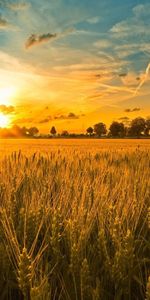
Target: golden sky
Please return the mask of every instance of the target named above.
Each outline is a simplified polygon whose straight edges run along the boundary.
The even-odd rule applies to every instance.
[[[124,2],[117,0],[113,0],[103,1],[77,0],[37,1],[33,0],[27,1],[20,0],[14,1],[0,1],[0,127],[16,125],[30,127],[35,126],[39,128],[40,132],[47,133],[53,125],[60,131],[65,130],[72,132],[84,132],[87,127],[101,121],[108,125],[114,120],[132,119],[138,116],[146,117],[150,115],[150,44],[149,40],[150,28],[150,5],[148,1],[128,0]]]

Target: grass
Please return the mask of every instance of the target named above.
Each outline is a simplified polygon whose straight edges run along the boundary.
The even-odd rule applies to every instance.
[[[62,148],[57,147],[46,154],[15,152],[4,156],[0,162],[0,288],[0,300],[22,299],[29,300],[79,300],[127,300],[150,299],[150,241],[149,237],[150,223],[150,178],[149,174],[150,160],[150,153],[148,147],[141,146],[132,148],[128,147],[118,149],[114,147],[107,149],[84,149],[72,147]]]

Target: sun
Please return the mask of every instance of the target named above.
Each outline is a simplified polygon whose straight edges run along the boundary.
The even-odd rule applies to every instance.
[[[9,123],[9,117],[5,115],[1,114],[0,115],[0,128],[4,128],[8,127]]]

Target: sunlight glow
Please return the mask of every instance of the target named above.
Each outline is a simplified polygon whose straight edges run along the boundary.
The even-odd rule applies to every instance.
[[[9,86],[9,87],[0,88],[0,105],[11,105],[11,101],[14,96],[16,92],[16,89],[13,87]]]
[[[3,128],[8,127],[9,123],[9,117],[5,115],[1,114],[0,115],[0,128]]]

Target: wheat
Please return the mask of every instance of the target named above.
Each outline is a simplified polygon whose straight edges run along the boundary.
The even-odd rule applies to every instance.
[[[107,148],[92,148],[77,146],[73,147],[69,146],[55,147],[48,152],[42,147],[40,153],[35,153],[37,149],[24,153],[16,151],[0,159],[0,261],[1,265],[0,280],[0,299],[20,300],[23,294],[24,299],[39,300],[76,300],[80,299],[85,300],[144,299],[149,300],[149,278],[148,280],[150,258],[149,253],[150,204],[149,199],[150,178],[149,173],[150,155],[147,145],[143,143],[140,148],[136,149],[136,143],[132,142],[132,147],[127,144],[120,148],[111,145],[111,140]]]

